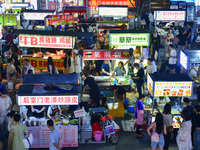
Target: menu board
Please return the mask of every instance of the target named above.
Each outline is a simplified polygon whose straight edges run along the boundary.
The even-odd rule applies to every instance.
[[[149,91],[151,94],[152,96],[153,92],[153,81],[148,73],[147,78],[147,87]]]
[[[150,37],[149,33],[110,33],[110,46],[149,46],[150,42]]]
[[[63,125],[59,126],[55,126],[55,128],[59,130],[60,136],[60,146],[63,147],[78,147],[78,126],[66,126]],[[48,148],[49,146],[49,136],[51,131],[50,130],[47,126],[39,126],[37,127],[29,127],[27,128],[29,133],[33,133],[32,134],[34,138],[34,142],[31,148]]]
[[[167,10],[163,11],[155,11],[154,13],[155,17],[154,15],[155,20],[160,21],[185,21],[186,12],[182,10],[183,11],[174,11]]]
[[[154,95],[155,97],[166,96],[171,96],[175,97],[173,96],[184,97],[189,97],[191,96],[192,86],[192,82],[155,82],[155,91]]]

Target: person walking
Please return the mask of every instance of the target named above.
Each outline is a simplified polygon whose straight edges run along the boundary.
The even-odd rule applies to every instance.
[[[194,110],[196,113],[196,114],[194,118],[194,130],[195,128],[194,135],[194,139],[193,137],[194,141],[194,150],[200,150],[200,106],[198,105],[197,104],[194,108]]]
[[[13,137],[13,150],[26,150],[26,149],[23,143],[24,135],[24,134],[28,135],[28,133],[27,128],[25,124],[21,124],[20,122],[20,118],[21,118],[19,114],[15,114],[17,115],[14,115],[14,118],[15,124],[11,126],[11,137]]]
[[[177,53],[173,45],[171,44],[170,43],[169,48],[170,50],[168,54],[167,55],[169,58],[169,62],[170,74],[175,74],[176,65],[177,61]]]
[[[187,24],[187,28],[188,28],[186,35],[187,36],[187,40],[185,41],[187,41],[186,45],[186,49],[187,47],[189,51],[191,48],[191,38],[192,32],[191,25],[189,24]]]
[[[47,126],[51,131],[49,138],[49,150],[59,150],[63,149],[59,146],[60,142],[60,134],[58,130],[56,128],[55,130],[54,123],[52,120],[48,120],[47,122]]]
[[[185,33],[185,29],[183,27],[181,30],[180,28],[180,32],[177,36],[176,39],[178,39],[178,49],[177,54],[179,60],[180,53],[180,50],[184,50],[185,48],[187,37]]]
[[[136,75],[137,76],[135,76],[131,78],[135,81],[133,82],[136,82],[136,85],[139,96],[143,95],[142,94],[142,88],[144,81],[145,78],[144,69],[140,67],[138,63],[134,63],[134,66],[137,70],[138,68],[138,71]]]
[[[172,44],[173,39],[174,41],[174,37],[173,32],[172,34],[170,27],[168,30],[167,28],[167,33],[165,37],[166,40],[165,44],[166,42],[165,47],[165,52],[168,52],[169,50],[169,45]]]
[[[14,65],[15,62],[13,58],[9,58],[8,60],[7,71],[7,78],[8,82],[12,82],[13,84],[13,90],[15,93],[16,89],[15,90],[16,82],[16,69]]]
[[[136,108],[135,115],[137,119],[136,120],[137,127],[136,128],[136,136],[140,138],[141,138],[143,137],[142,132],[143,119],[144,111],[144,105],[143,101],[144,101],[146,97],[143,93],[141,96],[140,95],[136,103]]]
[[[156,117],[155,122],[154,122],[148,127],[147,132],[151,138],[151,144],[152,150],[156,150],[157,145],[159,145],[159,150],[163,150],[163,148],[165,144],[165,142],[163,134],[167,135],[165,134],[167,134],[166,128],[166,124],[165,126],[163,119],[163,115],[161,113],[157,113]],[[150,131],[152,128],[152,134]]]
[[[167,129],[169,129],[171,126],[172,128],[173,120],[173,116],[171,114],[171,106],[168,102],[164,107],[163,114],[162,112],[164,122]],[[167,130],[167,134],[165,135],[164,136],[165,141],[164,150],[168,150],[169,148],[169,147],[171,140],[171,133]]]
[[[188,110],[183,110],[182,113],[183,122],[181,124],[180,118],[177,118],[177,122],[180,124],[180,128],[178,134],[176,138],[176,140],[179,150],[191,150],[192,148],[192,140],[191,135],[192,125],[190,111]]]

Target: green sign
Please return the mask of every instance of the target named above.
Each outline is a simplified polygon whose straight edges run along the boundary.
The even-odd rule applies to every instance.
[[[119,33],[121,34],[115,33],[110,33],[110,46],[149,46],[150,44],[150,37],[149,33]]]
[[[0,24],[4,25],[5,26],[13,26],[17,25],[17,15],[15,14],[3,14],[5,15],[0,15]]]

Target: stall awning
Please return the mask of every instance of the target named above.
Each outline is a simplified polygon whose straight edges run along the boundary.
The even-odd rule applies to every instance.
[[[23,84],[33,84],[31,85],[36,84],[77,84],[78,82],[77,75],[75,74],[58,74],[60,75],[52,74],[54,75],[46,74],[36,74],[32,75],[26,75],[23,81]]]
[[[93,37],[93,33],[85,32],[80,32],[64,31],[47,31],[43,30],[45,31],[37,30],[24,30],[20,29],[22,30],[18,30],[14,33],[16,34],[20,34],[33,35],[44,35],[53,36],[53,35],[57,36],[55,35],[60,36],[65,36],[80,37]]]
[[[87,7],[83,6],[67,6],[69,7],[65,7],[64,12],[65,13],[86,13],[87,9]]]

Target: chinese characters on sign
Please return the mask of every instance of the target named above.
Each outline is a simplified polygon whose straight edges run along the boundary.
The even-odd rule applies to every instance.
[[[72,37],[66,36],[52,36],[54,37],[50,36],[31,35],[19,35],[19,46],[22,47],[36,47],[53,48],[67,48],[71,49],[72,47]]]
[[[60,146],[63,147],[78,147],[78,127],[77,125],[71,126],[73,125],[69,125],[65,126],[65,125],[60,126],[56,125],[55,128],[59,130],[60,136]],[[49,148],[49,136],[50,132],[51,132],[47,126],[38,126],[36,127],[27,127],[29,133],[33,133],[32,134],[34,138],[34,142],[31,148]]]
[[[93,50],[87,51],[89,50],[84,50],[83,53],[83,59],[89,60],[104,59],[109,59],[109,60],[122,58],[125,59],[129,59],[129,51],[125,50]]]
[[[119,33],[121,34],[114,33],[110,33],[110,46],[149,46],[150,42],[150,40],[149,33]]]
[[[98,7],[98,5],[119,5],[117,6],[124,5],[128,5],[129,7],[133,7],[132,6],[129,0],[88,0],[88,7]],[[135,5],[135,1],[131,1],[133,2],[133,5]]]
[[[67,23],[71,24],[68,22],[73,22],[74,20],[74,16],[72,15],[53,15],[48,18],[50,26],[51,25],[56,25],[54,24],[59,25],[66,25]]]
[[[99,16],[123,16],[127,17],[128,13],[128,7],[99,7]]]
[[[78,96],[76,95],[72,96],[18,96],[18,105],[78,105]]]
[[[42,70],[47,68],[47,59],[41,58],[31,58],[24,57],[20,58],[20,67],[22,68],[24,64],[24,59],[26,59],[30,60],[31,65],[36,69],[38,69]],[[57,69],[59,70],[63,70],[64,60],[62,59],[53,59],[54,64]]]
[[[154,13],[156,20],[165,21],[184,21],[185,19],[186,12],[184,11],[156,11],[156,13]]]

